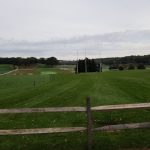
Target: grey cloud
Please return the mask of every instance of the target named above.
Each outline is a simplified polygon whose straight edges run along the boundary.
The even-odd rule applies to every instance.
[[[101,52],[103,57],[117,56],[130,55],[146,54],[150,53],[150,30],[137,30],[133,31],[117,32],[98,35],[89,35],[77,37],[75,37],[68,39],[52,39],[45,41],[26,41],[8,40],[0,39],[0,57],[4,57],[9,56],[7,57],[16,56],[26,57],[30,56],[41,57],[46,57],[55,56],[59,58],[60,59],[75,59],[76,57],[76,52],[78,49],[80,57],[84,57],[85,49],[86,49],[88,58],[89,57],[99,57],[100,50]]]

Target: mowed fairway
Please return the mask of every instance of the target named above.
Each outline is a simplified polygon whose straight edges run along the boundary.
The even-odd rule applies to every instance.
[[[56,69],[36,69],[33,75],[29,74],[0,76],[0,108],[19,108],[38,107],[81,106],[85,106],[85,97],[90,95],[92,107],[93,106],[115,104],[150,102],[150,70],[117,71],[111,72],[81,74],[77,75],[64,71]],[[83,133],[55,134],[29,135],[5,136],[0,136],[0,150],[6,150],[10,149],[15,150],[34,150],[32,149],[41,150],[81,150],[86,149],[86,133],[82,132]],[[61,127],[86,126],[86,115],[83,113],[40,113],[36,114],[0,114],[0,129],[32,128]],[[149,128],[144,130],[129,130],[111,133],[106,133],[94,132],[93,137],[94,139],[93,150],[104,149],[109,150],[132,148],[150,148],[150,132]],[[93,113],[94,126],[97,127],[110,124],[142,122],[146,122],[150,121],[150,110],[131,110],[129,111],[119,111],[100,113]],[[46,72],[57,72],[52,74]]]

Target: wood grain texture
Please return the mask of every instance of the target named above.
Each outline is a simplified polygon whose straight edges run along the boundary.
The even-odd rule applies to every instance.
[[[146,109],[150,108],[150,103],[138,103],[136,104],[126,104],[112,105],[101,106],[93,107],[90,109],[93,111],[108,111],[119,110],[134,109]]]
[[[0,114],[11,113],[36,113],[53,112],[86,112],[86,108],[84,107],[55,107],[53,108],[23,108],[7,109],[0,109]],[[135,109],[146,109],[150,108],[150,103],[139,103],[137,104],[127,104],[113,105],[99,106],[95,107],[91,107],[91,111],[109,111],[118,110]]]
[[[0,135],[18,135],[35,134],[41,134],[56,133],[60,133],[77,132],[82,132],[87,130],[87,128],[83,127],[66,127],[64,128],[44,128],[28,129],[18,129],[4,130],[0,130]],[[150,122],[146,122],[142,123],[136,123],[126,124],[110,125],[105,126],[93,129],[92,131],[110,132],[114,131],[118,131],[128,129],[141,129],[150,128]]]
[[[0,114],[15,113],[36,113],[53,112],[86,112],[86,108],[84,107],[54,107],[52,108],[22,108],[6,109],[0,109]],[[139,103],[137,104],[129,104],[113,105],[99,106],[95,107],[91,107],[91,111],[109,111],[118,110],[135,109],[145,109],[150,108],[150,103]]]
[[[150,128],[150,122],[146,122],[142,123],[134,123],[130,124],[132,123],[128,124],[123,124],[113,125],[109,125],[101,127],[94,129],[94,131],[104,131],[108,132],[117,131],[128,129],[139,129]]]
[[[24,135],[29,134],[39,134],[54,133],[60,133],[75,132],[80,132],[86,130],[86,128],[84,127],[68,127],[66,128],[44,128],[28,129],[20,129],[4,130],[0,130],[0,135],[22,135],[26,134]]]
[[[11,113],[37,113],[52,112],[86,112],[86,108],[82,107],[55,107],[53,108],[23,108],[9,109],[0,109],[0,114]]]

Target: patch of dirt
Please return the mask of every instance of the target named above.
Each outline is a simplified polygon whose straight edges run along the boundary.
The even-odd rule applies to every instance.
[[[10,74],[12,75],[33,75],[35,73],[35,69],[20,69],[16,71],[12,73]]]

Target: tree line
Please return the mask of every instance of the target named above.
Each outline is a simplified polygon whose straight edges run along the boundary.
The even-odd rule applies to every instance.
[[[99,63],[100,62],[104,64],[109,66],[113,64],[119,64],[117,65],[122,64],[141,64],[141,63],[145,65],[150,65],[150,55],[139,56],[131,55],[133,56],[118,57],[102,58],[98,58],[93,60],[97,63]],[[73,61],[69,61],[63,60],[59,63],[61,64],[64,65],[62,64],[71,65],[76,65],[76,61],[75,60]]]
[[[58,65],[59,64],[59,60],[58,62],[57,58],[53,57],[45,58],[38,58],[40,59],[33,57],[24,58],[20,57],[14,57],[10,58],[0,58],[0,64],[10,64],[15,66],[30,67],[37,64],[37,63],[44,64],[50,66]]]
[[[146,55],[142,56],[132,56],[118,57],[104,58],[101,59],[102,63],[111,66],[109,65],[116,64],[116,65],[123,64],[139,64],[150,65],[150,55]],[[101,60],[99,59],[94,59],[99,62]]]
[[[150,55],[146,55],[142,56],[129,56],[121,57],[109,58],[105,58],[100,61],[104,62],[102,63],[108,65],[110,70],[112,69],[125,70],[131,70],[136,68],[139,69],[145,69],[146,67],[146,65],[150,65]]]
[[[55,57],[43,58],[38,58],[32,57],[24,58],[20,57],[2,58],[1,56],[0,60],[0,64],[11,64],[15,66],[20,66],[29,67],[33,65],[40,64],[44,64],[50,66],[59,65],[57,64],[64,65],[76,65],[76,61],[75,60],[71,61],[63,60],[59,60]],[[104,58],[100,58],[94,59],[91,61],[95,61],[96,64],[99,64],[101,62],[103,64],[110,66],[117,66],[124,65],[124,66],[128,64],[129,65],[131,65],[130,67],[132,68],[132,65],[137,65],[140,64],[146,65],[150,65],[150,55],[145,55],[143,56],[132,56],[118,57]],[[83,62],[81,60],[81,66],[83,66]],[[84,66],[83,68],[85,68]]]

